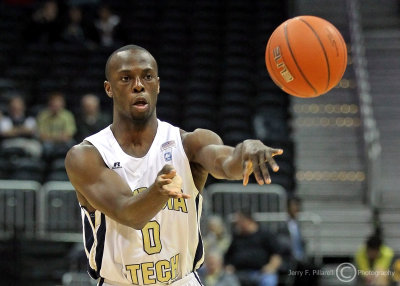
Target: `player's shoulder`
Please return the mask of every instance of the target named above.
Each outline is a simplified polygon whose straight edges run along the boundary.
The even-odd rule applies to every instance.
[[[198,128],[193,131],[186,131],[182,129],[180,129],[180,133],[181,135],[182,141],[193,142],[200,142],[210,144],[215,144],[222,143],[222,140],[218,134],[213,131],[212,131],[208,129]]]
[[[70,148],[66,155],[65,162],[67,168],[77,168],[80,166],[88,166],[88,164],[92,165],[101,161],[101,156],[95,146],[88,141],[85,140],[80,143]]]
[[[223,141],[218,134],[210,130],[201,128],[198,128],[190,132],[180,129],[180,132],[183,146],[187,154],[191,154],[206,146],[211,145],[222,145]]]

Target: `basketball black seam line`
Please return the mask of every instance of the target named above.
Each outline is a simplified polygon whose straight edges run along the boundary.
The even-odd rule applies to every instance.
[[[325,93],[326,92],[329,86],[330,82],[330,66],[328,57],[324,46],[319,36],[310,24],[305,20],[301,18],[299,18],[299,20],[306,24],[311,30],[314,34],[319,42],[322,49],[323,50],[325,59],[327,64],[328,72],[328,79],[327,84],[325,89]]]
[[[343,60],[342,67],[344,67],[344,69],[338,81],[338,82],[335,83],[335,86],[338,85],[344,74],[346,70],[347,62],[347,48],[346,43],[338,30],[337,31],[334,31],[339,34],[340,37],[339,37],[341,44],[343,52]]]
[[[343,63],[344,69],[342,74],[340,78],[338,83],[335,84],[337,85],[340,81],[340,80],[343,76],[347,68],[347,48],[346,43],[344,39],[338,30],[340,38],[339,37],[342,43],[343,52],[344,56],[343,58],[344,62]]]
[[[313,89],[315,94],[317,95],[318,93],[316,89],[314,87],[309,81],[306,77],[303,72],[300,68],[297,62],[295,57],[294,56],[293,52],[288,39],[287,28],[288,23],[285,23],[284,28],[284,33],[286,42],[290,53],[297,68],[304,79],[309,86]]]
[[[285,85],[281,84],[276,78],[274,80],[273,76],[275,76],[272,69],[272,73],[274,75],[270,75],[274,83],[279,86],[279,88],[286,92],[283,88],[287,89],[287,90],[292,92],[294,96],[295,93],[296,94],[300,96],[304,97],[304,95],[300,95],[294,90],[290,88]],[[270,64],[271,68],[273,67],[272,63],[271,62],[271,56],[269,46],[270,48],[269,42],[267,45],[268,60]],[[278,83],[278,84],[276,83],[277,81]],[[272,35],[271,36],[272,38]]]

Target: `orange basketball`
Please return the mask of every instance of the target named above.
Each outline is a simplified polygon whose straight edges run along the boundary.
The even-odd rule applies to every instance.
[[[347,48],[342,36],[338,30],[329,22],[321,18],[313,16],[298,16],[286,21],[276,28],[269,39],[266,48],[265,59],[268,72],[272,79],[281,89],[289,94],[300,97],[315,97],[327,92],[337,85],[342,77],[345,71],[347,63]]]

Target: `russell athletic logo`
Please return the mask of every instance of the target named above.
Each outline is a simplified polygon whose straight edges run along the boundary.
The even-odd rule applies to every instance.
[[[113,169],[123,168],[122,167],[122,165],[121,167],[120,162],[114,162],[114,164],[112,168]]]

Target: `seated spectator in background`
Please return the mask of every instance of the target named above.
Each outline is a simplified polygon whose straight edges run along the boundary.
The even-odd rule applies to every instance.
[[[69,111],[65,109],[65,102],[64,95],[59,92],[53,92],[48,99],[48,107],[39,113],[37,118],[39,133],[39,137],[42,142],[44,155],[46,159],[52,159],[59,156],[64,156],[68,149],[72,147],[75,142],[73,138],[76,132],[76,127],[74,115]]]
[[[309,260],[306,254],[306,244],[301,232],[301,227],[298,218],[301,208],[301,199],[295,196],[288,197],[287,204],[288,219],[284,227],[279,230],[278,237],[281,247],[283,259],[283,264],[280,270],[289,274],[289,270],[296,271],[303,273],[307,270],[309,275],[297,275],[293,277],[293,285],[298,286],[307,285],[311,286],[318,285],[320,276],[315,274],[314,270],[320,269]]]
[[[41,144],[35,137],[37,131],[35,118],[26,115],[26,108],[24,100],[21,96],[15,96],[10,99],[8,106],[8,114],[0,116],[0,133],[2,140],[2,148],[16,147],[22,149],[28,156],[37,157],[41,157],[42,148]]]
[[[81,108],[80,113],[77,117],[77,129],[76,140],[79,142],[85,138],[91,135],[96,133],[104,128],[110,124],[111,124],[111,119],[109,115],[101,112],[100,105],[100,100],[96,95],[92,94],[87,94],[82,97],[81,102]]]
[[[121,23],[120,17],[112,12],[110,8],[106,5],[101,5],[98,10],[98,18],[95,22],[95,26],[98,32],[98,35],[100,40],[100,44],[105,47],[110,47],[121,43],[121,28],[120,21]]]
[[[241,211],[236,214],[235,225],[235,231],[233,235],[231,244],[228,249],[225,255],[225,263],[228,270],[233,271],[239,279],[242,285],[274,286],[278,284],[278,270],[281,265],[282,261],[278,244],[274,235],[269,232],[261,230],[259,224],[254,220],[250,211]]]
[[[69,8],[68,15],[68,19],[66,24],[63,30],[62,38],[65,42],[73,44],[78,44],[86,46],[90,48],[94,48],[98,39],[96,39],[96,32],[94,26],[86,22],[83,17],[83,12],[81,8],[77,6],[73,6]]]
[[[393,278],[394,286],[400,286],[400,258],[396,258],[393,263],[392,267],[392,271],[394,272]]]
[[[210,249],[206,252],[204,265],[202,267],[199,271],[200,278],[204,283],[204,285],[211,286],[240,286],[240,282],[234,273],[229,272],[224,270],[223,256],[221,252],[217,249]]]
[[[32,18],[28,21],[25,33],[25,39],[29,42],[36,42],[46,44],[53,43],[59,40],[62,29],[62,21],[59,15],[59,7],[57,1],[49,0],[44,2],[42,6],[33,13]]]
[[[230,244],[231,240],[230,235],[226,229],[223,219],[220,216],[214,215],[208,218],[205,233],[204,231],[203,240],[206,254],[207,253],[207,249],[211,249],[215,250],[216,249],[224,255]]]
[[[392,275],[373,275],[374,271],[377,273],[380,271],[387,271],[391,270],[391,266],[393,261],[394,255],[394,251],[389,247],[383,244],[382,240],[379,234],[374,234],[368,238],[365,244],[360,247],[357,251],[355,255],[355,263],[358,270],[361,271],[359,276],[359,281],[361,285],[372,286],[383,286],[390,285],[392,279]]]

